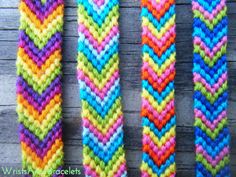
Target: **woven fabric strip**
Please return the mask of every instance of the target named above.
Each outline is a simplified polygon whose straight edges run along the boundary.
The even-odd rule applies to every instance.
[[[85,175],[91,177],[123,177],[127,175],[123,139],[123,114],[121,108],[121,102],[120,87],[118,47],[119,32],[118,28],[119,8],[119,4],[118,0],[77,0],[78,4],[78,31],[79,35],[78,44],[78,63],[77,72],[80,89],[80,97],[82,105],[83,143],[83,163]]]
[[[175,0],[141,0],[142,34],[142,58],[143,62],[142,71],[142,106],[141,111],[143,131],[143,138],[142,142],[143,146],[143,151],[141,169],[141,177],[174,177],[176,172],[175,161],[175,135],[176,121],[174,105],[174,89],[175,67],[176,54],[175,47]]]
[[[61,52],[62,37],[64,8],[63,0],[21,0],[19,5],[20,15],[19,40],[16,67],[17,65],[17,109],[19,125],[19,135],[22,152],[22,165],[24,170],[32,174],[28,176],[38,177],[61,176],[59,175],[52,174],[54,170],[61,170],[63,163],[63,155],[62,128],[61,118],[62,114],[61,102],[62,104],[61,94],[62,90],[61,85],[61,61],[62,57]]]
[[[227,35],[227,31],[226,0],[192,0],[192,8],[194,16],[193,29],[194,27],[193,38],[194,51],[193,66],[194,96],[195,132],[196,167],[196,176],[200,177],[204,176],[213,177],[230,177],[229,160],[229,145],[230,137],[229,130],[227,127],[227,113],[226,115],[228,93],[227,86],[227,64],[226,57]]]

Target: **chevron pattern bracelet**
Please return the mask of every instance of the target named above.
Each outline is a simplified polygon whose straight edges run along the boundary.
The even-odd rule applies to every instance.
[[[175,161],[175,134],[176,120],[174,106],[174,88],[175,66],[176,55],[175,48],[175,0],[141,0],[141,6],[142,10],[141,14],[142,20],[142,58],[143,62],[142,71],[142,108],[141,112],[143,129],[143,154],[141,168],[141,177],[174,177],[176,172]]]
[[[193,29],[194,27],[193,38],[194,49],[193,68],[194,94],[195,134],[196,164],[196,176],[199,177],[205,176],[210,177],[230,177],[229,162],[229,147],[230,135],[229,130],[227,127],[227,113],[226,115],[228,93],[227,88],[227,64],[226,57],[227,35],[227,31],[226,0],[192,0],[192,7],[194,16]]]
[[[61,35],[63,28],[63,21],[64,7],[63,0],[21,0],[19,5],[20,15],[20,29],[18,51],[16,66],[17,66],[17,109],[19,125],[19,136],[21,144],[22,154],[22,161],[23,169],[30,173],[30,176],[36,177],[63,176],[53,174],[53,171],[61,169],[63,164],[63,153],[62,130],[61,116],[62,111],[61,104],[62,103],[61,94],[62,89],[61,86],[61,49],[62,39]]]
[[[125,177],[127,173],[126,170],[126,165],[123,140],[123,114],[121,108],[120,83],[119,72],[118,42],[119,34],[118,26],[119,11],[119,4],[118,0],[77,0],[78,4],[78,31],[79,35],[78,44],[78,77],[80,89],[80,96],[82,104],[83,143],[83,163],[85,175],[89,177]]]

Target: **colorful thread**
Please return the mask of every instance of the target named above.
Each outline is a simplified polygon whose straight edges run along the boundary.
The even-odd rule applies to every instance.
[[[64,5],[63,0],[21,0],[19,5],[20,15],[19,40],[17,60],[16,64],[17,68],[17,109],[19,125],[19,136],[21,144],[22,154],[22,165],[24,170],[31,172],[29,176],[37,177],[64,176],[62,175],[56,175],[53,171],[62,169],[63,161],[62,123],[61,120],[62,114],[62,110],[61,106],[62,102],[61,95],[62,90],[61,85],[61,49],[62,39],[61,34],[63,30],[63,25]]]
[[[143,131],[143,152],[141,168],[141,177],[174,177],[176,173],[175,160],[175,135],[176,121],[174,105],[174,88],[175,66],[176,55],[175,48],[175,0],[141,0],[141,6],[142,10],[141,14],[142,20],[142,58],[143,62],[142,71],[142,108],[141,112]]]
[[[91,177],[124,177],[127,175],[123,139],[123,114],[121,109],[120,82],[118,65],[119,65],[118,49],[119,31],[118,27],[119,9],[119,4],[118,0],[77,0],[78,4],[78,31],[79,35],[78,46],[78,77],[80,88],[80,96],[82,104],[83,139],[83,163],[85,175]]]
[[[227,9],[225,0],[192,0],[192,8],[194,16],[193,29],[194,27],[193,38],[194,49],[193,68],[194,94],[195,134],[196,162],[196,176],[200,177],[204,176],[211,177],[230,177],[229,160],[229,149],[230,133],[227,127],[227,113],[226,115],[228,94],[227,87],[227,62],[226,57],[227,35],[227,17],[226,13]]]

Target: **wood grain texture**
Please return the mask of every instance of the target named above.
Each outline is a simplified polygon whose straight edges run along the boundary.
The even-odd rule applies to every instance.
[[[121,0],[120,13],[120,68],[122,93],[123,97],[122,101],[125,119],[125,147],[128,166],[128,172],[130,177],[140,177],[139,168],[141,160],[141,119],[139,115],[141,100],[140,96],[141,90],[140,68],[142,63],[141,56],[141,34],[140,9],[138,0]],[[17,7],[18,5],[18,0],[0,0],[0,123],[0,177],[3,176],[1,168],[3,166],[20,167],[21,160],[19,142],[17,132],[17,117],[15,112],[16,100],[15,88],[16,70],[15,65],[18,36],[19,14]],[[176,43],[177,49],[176,78],[175,82],[177,125],[177,147],[176,151],[177,177],[194,177],[194,146],[192,93],[193,95],[192,70],[192,16],[190,0],[177,0],[176,12],[177,16],[177,38]],[[77,21],[75,0],[66,0],[63,52],[63,126],[65,146],[65,165],[68,166],[81,168],[82,160],[81,126],[80,111],[81,106],[79,101],[78,86],[75,71],[76,71],[77,39]],[[228,6],[229,28],[229,39],[227,51],[229,72],[229,107],[228,111],[229,125],[231,132],[231,166],[232,176],[236,176],[236,90],[236,10],[236,0],[228,0]]]

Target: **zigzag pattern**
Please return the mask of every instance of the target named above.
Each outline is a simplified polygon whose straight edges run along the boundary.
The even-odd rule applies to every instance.
[[[141,6],[142,10],[141,14],[142,18],[142,57],[143,61],[142,72],[142,108],[141,112],[143,131],[143,154],[141,168],[141,177],[174,177],[176,173],[175,158],[175,135],[176,121],[174,105],[174,88],[175,66],[176,55],[175,48],[175,39],[176,35],[175,30],[175,0],[141,0]]]
[[[87,177],[123,177],[127,176],[123,139],[123,114],[121,108],[120,83],[119,74],[118,40],[119,36],[118,24],[119,11],[119,4],[118,0],[77,0],[78,4],[78,31],[79,35],[78,44],[78,77],[80,88],[80,96],[82,104],[83,139],[83,160],[84,172]]]
[[[193,68],[194,94],[195,134],[196,162],[196,176],[201,177],[205,176],[210,177],[230,177],[229,160],[229,145],[230,137],[229,130],[227,127],[227,113],[226,115],[228,93],[227,90],[227,62],[226,57],[227,35],[227,18],[226,13],[227,9],[226,4],[226,0],[192,0],[192,8],[194,16],[193,29],[194,27],[193,38],[194,49]]]
[[[17,69],[17,109],[19,125],[19,134],[22,151],[22,161],[23,169],[30,172],[30,176],[37,177],[61,176],[63,175],[56,175],[54,171],[62,169],[63,161],[62,122],[61,124],[62,110],[61,106],[62,102],[61,95],[62,90],[61,85],[61,49],[62,39],[61,35],[63,28],[64,4],[63,0],[21,0],[19,7],[21,17],[20,20],[20,29],[17,62],[16,61]]]

